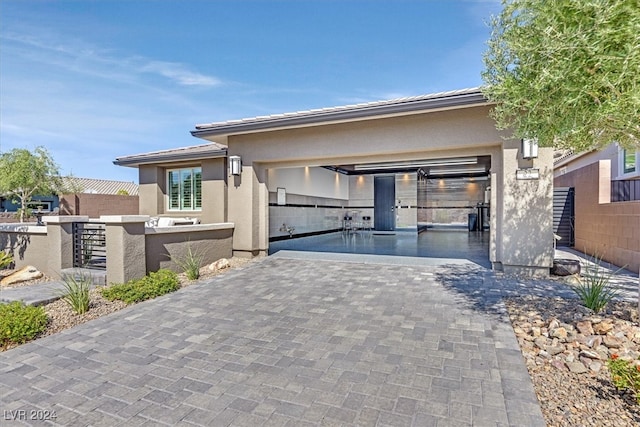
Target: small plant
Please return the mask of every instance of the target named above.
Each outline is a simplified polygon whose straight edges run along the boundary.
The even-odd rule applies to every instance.
[[[610,285],[610,280],[620,269],[613,271],[608,271],[598,266],[601,259],[596,254],[593,258],[593,266],[589,266],[583,265],[582,269],[583,273],[582,276],[576,276],[578,283],[571,287],[581,300],[584,306],[598,313],[610,302],[618,296],[618,291]]]
[[[115,284],[101,291],[102,295],[107,299],[111,301],[117,299],[130,304],[139,302],[173,292],[179,289],[179,281],[176,273],[166,269],[161,269],[156,272],[149,273],[149,275],[137,280],[132,280],[122,284]]]
[[[15,301],[8,304],[0,304],[0,347],[5,348],[12,343],[19,344],[29,341],[34,338],[47,327],[47,315],[42,307],[27,306],[23,303],[19,301]]]
[[[172,261],[179,266],[186,275],[189,280],[197,280],[200,276],[200,269],[203,260],[203,256],[197,253],[192,251],[191,247],[189,244],[186,254],[182,257],[171,257]]]
[[[3,269],[7,267],[12,264],[14,260],[13,259],[12,255],[6,252],[2,251],[1,253],[0,251],[0,269]]]
[[[634,365],[631,361],[622,359],[621,360],[617,354],[612,354],[611,358],[607,361],[607,366],[611,374],[612,380],[615,386],[620,390],[624,390],[629,389],[634,393],[637,403],[640,404],[640,365]]]
[[[63,277],[64,285],[64,290],[61,298],[79,315],[86,313],[89,309],[90,303],[90,296],[89,292],[93,281],[91,274],[79,272],[77,275],[75,272],[71,275],[66,275]]]

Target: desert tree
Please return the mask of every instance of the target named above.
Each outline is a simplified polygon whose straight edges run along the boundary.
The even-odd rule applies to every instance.
[[[484,58],[485,64],[483,94],[497,104],[491,113],[500,129],[511,129],[514,137],[536,139],[540,145],[568,149],[578,152],[601,148],[613,142],[627,149],[640,149],[640,0],[563,0],[551,1],[529,0],[503,0],[503,10],[491,20],[492,32]]]
[[[20,222],[24,222],[28,205],[33,196],[57,194],[63,189],[63,183],[59,173],[59,168],[50,154],[44,147],[38,147],[32,151],[20,148],[15,148],[7,152],[0,154],[0,193],[6,198],[20,205]]]

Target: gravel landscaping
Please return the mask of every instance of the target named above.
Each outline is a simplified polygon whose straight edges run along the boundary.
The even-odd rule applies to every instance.
[[[640,333],[637,306],[626,302],[618,302],[609,305],[605,311],[596,315],[580,304],[579,300],[570,300],[558,298],[542,298],[533,296],[507,300],[506,304],[517,337],[544,416],[549,426],[640,426],[640,408],[631,392],[618,391],[612,382],[605,362],[613,353],[629,360],[637,360],[640,355]]]

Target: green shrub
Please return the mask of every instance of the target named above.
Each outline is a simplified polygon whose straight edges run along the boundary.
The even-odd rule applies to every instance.
[[[69,304],[72,309],[78,314],[83,314],[88,311],[90,304],[90,297],[89,293],[93,280],[90,273],[82,273],[81,271],[77,277],[75,272],[71,275],[66,275],[63,277],[64,285],[64,289],[62,295],[62,299]]]
[[[607,367],[609,368],[612,380],[617,389],[622,390],[628,389],[632,391],[636,398],[637,403],[640,404],[640,366],[634,364],[630,361],[621,359],[617,354],[612,354],[610,359],[607,362]]]
[[[3,269],[7,267],[12,263],[13,263],[13,259],[12,255],[6,252],[2,251],[0,251],[0,269]]]
[[[47,322],[47,315],[42,307],[27,306],[23,303],[19,301],[15,301],[8,304],[0,304],[0,346],[5,347],[12,343],[19,344],[23,343],[32,339],[46,328]]]
[[[176,273],[166,269],[162,269],[155,272],[149,273],[149,275],[137,280],[132,280],[123,284],[116,284],[102,290],[101,292],[104,297],[111,301],[117,299],[125,302],[128,304],[139,302],[173,292],[179,289],[179,282]]]

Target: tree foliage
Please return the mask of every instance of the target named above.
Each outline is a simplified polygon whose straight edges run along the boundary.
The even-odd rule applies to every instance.
[[[492,113],[499,129],[513,129],[515,138],[537,138],[540,145],[571,149],[578,151],[600,148],[615,141],[626,148],[635,149],[640,148],[640,0],[562,0],[552,1],[530,0],[503,0],[503,11],[492,19],[492,33],[484,59],[485,64],[483,93],[497,104]]]
[[[59,168],[52,157],[44,147],[38,147],[32,152],[26,149],[17,148],[0,155],[0,194],[20,204],[20,221],[23,222],[25,217],[25,208],[33,196],[57,194],[62,188],[62,180],[59,174]]]

